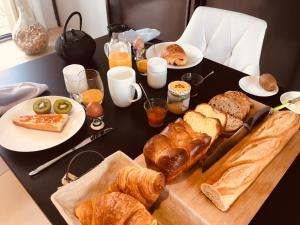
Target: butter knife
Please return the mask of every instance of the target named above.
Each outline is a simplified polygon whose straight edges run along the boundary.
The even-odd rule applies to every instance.
[[[273,108],[273,111],[277,111],[282,109],[290,105],[290,104],[294,104],[299,101],[300,101],[300,96],[291,100],[289,100],[285,103],[283,104]]]
[[[112,128],[107,128],[105,129],[100,131],[96,133],[85,139],[74,147],[66,152],[51,160],[45,163],[38,167],[34,170],[29,173],[29,176],[31,176],[35,175],[61,159],[67,155],[79,149],[97,139],[108,133],[114,129]]]

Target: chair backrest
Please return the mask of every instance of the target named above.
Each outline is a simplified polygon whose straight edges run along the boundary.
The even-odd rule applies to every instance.
[[[267,23],[263,20],[242,13],[202,6],[195,10],[189,23],[184,32],[178,41],[192,44],[200,48],[203,53],[204,57],[228,66],[251,75],[259,75],[259,63],[261,51]]]
[[[154,28],[160,30],[161,34],[158,38],[162,40],[177,40],[183,32],[194,9],[197,1],[193,0],[106,0],[108,20],[108,24],[119,23],[125,24],[134,29],[147,28]]]

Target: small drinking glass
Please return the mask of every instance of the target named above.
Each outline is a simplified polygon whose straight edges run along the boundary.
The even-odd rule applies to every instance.
[[[200,87],[204,80],[203,76],[197,73],[187,73],[183,75],[182,74],[181,80],[186,82],[190,84],[191,88],[191,97],[196,97],[198,95],[200,88]]]
[[[163,125],[167,112],[168,109],[166,100],[159,98],[150,98],[149,100],[145,101],[144,106],[148,120],[148,122],[149,126],[154,127],[159,127]]]
[[[83,88],[78,88],[78,92],[76,94],[78,95],[77,100],[86,106],[91,102],[97,102],[101,104],[104,97],[104,87],[100,75],[98,71],[93,69],[85,69],[78,74],[79,77],[86,77],[86,81],[87,85],[83,86],[81,87]]]

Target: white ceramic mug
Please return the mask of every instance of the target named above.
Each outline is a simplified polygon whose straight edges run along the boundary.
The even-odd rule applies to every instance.
[[[132,103],[139,100],[142,96],[142,92],[140,87],[136,82],[136,75],[135,71],[131,68],[123,66],[112,67],[107,73],[107,76],[109,91],[114,104],[120,107],[126,107],[130,105]],[[137,93],[137,97],[135,100],[134,97],[136,91]]]

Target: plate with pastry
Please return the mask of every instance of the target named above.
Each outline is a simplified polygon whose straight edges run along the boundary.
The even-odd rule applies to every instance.
[[[203,55],[201,51],[196,47],[192,45],[186,43],[166,42],[162,42],[164,43],[155,44],[148,48],[146,52],[146,58],[148,59],[154,57],[161,57],[167,60],[167,67],[171,69],[184,69],[189,68],[195,66],[201,62],[203,58]]]
[[[0,134],[0,144],[7,149],[20,152],[31,152],[43,150],[53,147],[64,142],[73,136],[82,126],[85,120],[85,112],[83,107],[77,102],[69,98],[58,96],[46,96],[27,100],[17,105],[6,112],[0,119],[0,127],[2,127],[2,131]]]
[[[260,76],[246,76],[240,79],[239,81],[239,85],[241,89],[250,94],[257,96],[263,97],[267,97],[272,96],[278,93],[279,89],[276,80],[266,74],[266,77],[264,74]]]

